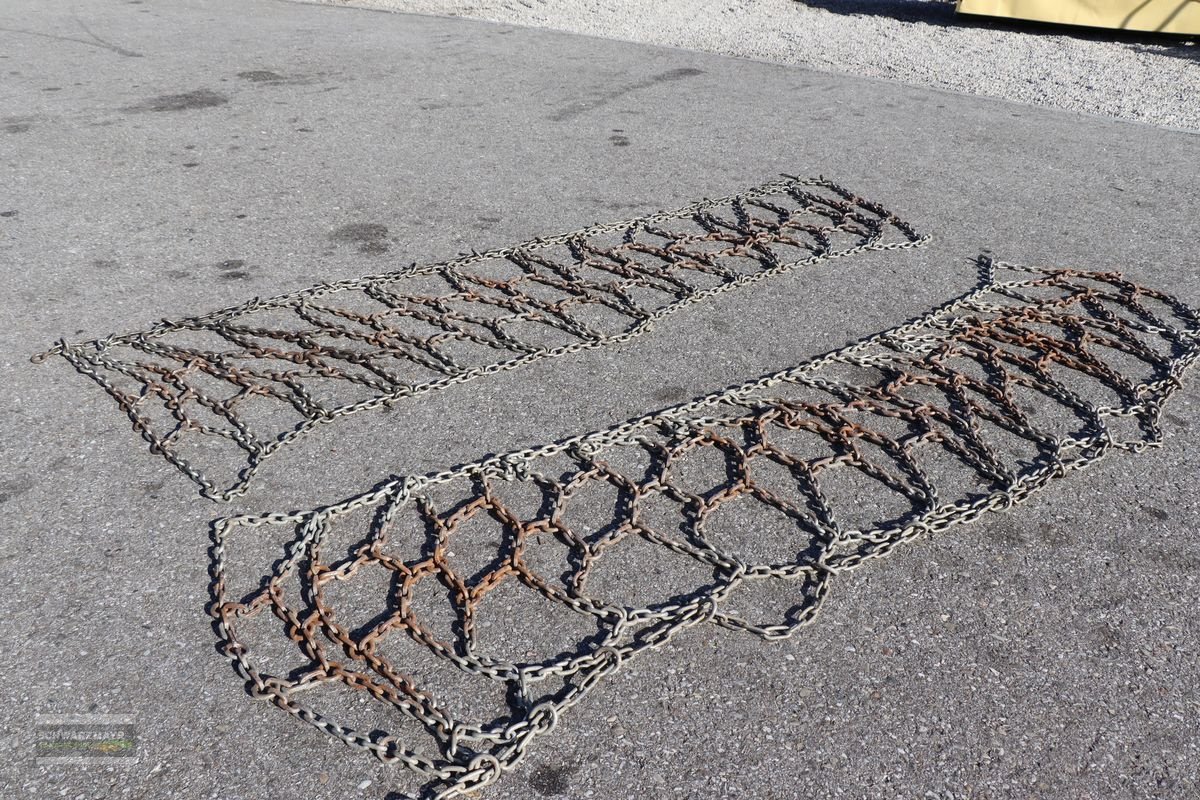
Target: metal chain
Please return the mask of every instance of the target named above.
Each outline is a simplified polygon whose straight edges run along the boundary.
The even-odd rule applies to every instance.
[[[980,287],[915,321],[800,365],[602,430],[428,474],[397,478],[339,504],[304,513],[239,516],[215,522],[211,565],[213,614],[222,649],[254,694],[355,748],[409,769],[440,785],[439,799],[460,796],[496,781],[598,683],[640,653],[661,648],[681,631],[708,623],[775,641],[812,624],[837,575],[843,575],[907,542],[1020,503],[1051,481],[1118,451],[1136,452],[1159,444],[1162,407],[1200,351],[1200,316],[1172,296],[1125,281],[1119,274],[1020,266],[983,259]],[[495,593],[516,589],[594,625],[598,632],[546,656],[512,661],[480,638]],[[508,712],[462,716],[388,651],[402,642],[474,679],[506,689]],[[305,691],[333,687],[379,702],[380,720],[395,712],[420,726],[425,748],[390,733],[356,731],[297,698]],[[290,526],[296,533],[275,565],[261,569],[262,583],[245,595],[232,590],[229,577],[239,543]],[[370,624],[353,630],[335,593],[382,569],[390,586]],[[269,671],[256,662],[250,624],[274,617],[297,662],[289,672]],[[481,524],[493,548],[485,568],[473,574],[456,560]],[[635,601],[595,577],[609,563],[620,563],[624,582],[655,575]],[[455,621],[448,634],[438,633],[419,596],[432,586]],[[772,617],[746,593],[772,580],[789,607]],[[673,583],[669,564],[695,565],[705,577],[698,585]],[[790,541],[788,558],[763,555],[761,543]],[[584,498],[597,489],[617,497],[615,503],[589,507]],[[771,514],[771,525],[744,522],[753,509]],[[634,546],[656,555],[613,562]],[[540,499],[527,508],[513,499],[518,488]],[[721,528],[733,508],[737,536]]]
[[[797,268],[866,251],[912,248],[929,240],[885,209],[823,178],[802,179],[789,176],[742,193],[628,221],[600,225],[444,262],[335,282],[178,321],[164,321],[144,331],[73,344],[62,342],[33,360],[59,354],[113,397],[151,448],[196,483],[205,497],[227,501],[242,494],[268,457],[316,425],[541,360],[638,338],[681,308]],[[214,480],[196,458],[217,459],[215,470],[231,473]]]

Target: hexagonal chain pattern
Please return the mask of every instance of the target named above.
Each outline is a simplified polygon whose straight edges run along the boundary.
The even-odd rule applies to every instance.
[[[811,624],[835,577],[888,553],[901,543],[1019,503],[1048,482],[1117,451],[1135,452],[1160,442],[1160,409],[1200,350],[1200,317],[1170,295],[1132,284],[1117,274],[999,264],[984,259],[981,287],[916,321],[805,364],[595,433],[422,476],[398,478],[337,505],[306,513],[236,517],[214,527],[212,611],[224,650],[253,693],[344,741],[442,783],[447,797],[493,782],[597,682],[640,653],[660,647],[682,630],[706,622],[775,640]],[[339,695],[374,699],[365,725],[337,723]],[[283,536],[266,563],[235,571],[241,547],[270,539]],[[466,684],[491,694],[492,702],[463,702],[460,689]],[[252,579],[235,590],[233,572]],[[258,657],[263,649],[276,655],[272,666]]]

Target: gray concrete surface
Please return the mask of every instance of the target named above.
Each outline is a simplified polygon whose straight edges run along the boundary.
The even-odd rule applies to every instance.
[[[970,287],[975,277],[969,258],[984,247],[1012,259],[1116,269],[1200,305],[1196,248],[1200,139],[1194,135],[869,80],[529,29],[258,0],[153,0],[49,6],[36,0],[10,0],[0,8],[0,348],[1,558],[5,580],[1,782],[4,797],[133,798],[384,798],[414,782],[249,698],[220,656],[206,618],[208,520],[223,511],[308,507],[342,497],[390,473],[423,470],[592,428],[770,370],[896,323]],[[1009,513],[911,547],[839,584],[819,624],[793,641],[774,645],[705,630],[640,660],[601,687],[487,797],[1185,798],[1200,789],[1196,597],[1200,588],[1197,381],[1193,378],[1168,409],[1166,447],[1139,457],[1113,458]],[[638,343],[562,359],[447,391],[429,402],[328,426],[276,460],[236,510],[216,507],[146,450],[107,398],[61,362],[34,367],[27,358],[58,337],[95,336],[245,299],[727,193],[785,172],[828,175],[902,212],[939,239],[921,252],[873,255],[794,275],[686,312]],[[142,741],[135,765],[85,768],[34,764],[31,729],[36,713],[131,713]],[[387,225],[389,252],[369,257],[329,235],[352,222]],[[681,68],[697,72],[684,80],[656,80]]]
[[[955,14],[953,0],[300,0],[313,2],[480,19],[811,67],[841,73],[873,77],[1193,130],[1200,130],[1200,50],[1194,37],[1164,36],[1039,25],[1017,21]]]

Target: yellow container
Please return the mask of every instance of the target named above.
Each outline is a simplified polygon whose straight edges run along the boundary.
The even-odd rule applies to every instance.
[[[1139,31],[1200,35],[1200,0],[959,0],[957,10],[961,13],[1021,19],[1051,23]]]

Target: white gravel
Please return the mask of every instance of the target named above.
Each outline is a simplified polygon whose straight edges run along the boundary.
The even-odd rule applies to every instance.
[[[480,19],[723,54],[861,75],[1191,130],[1200,132],[1200,46],[1192,39],[1061,29],[954,16],[952,4],[938,0],[301,0],[311,2]]]

